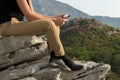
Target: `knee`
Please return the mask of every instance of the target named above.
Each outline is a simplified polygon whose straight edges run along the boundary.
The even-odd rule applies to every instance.
[[[42,30],[40,29],[43,28],[41,29],[45,32],[53,30],[56,30],[57,27],[55,23],[53,23],[55,22],[49,19],[44,19],[42,20],[38,20],[36,24],[38,24],[38,29]],[[41,27],[40,27],[40,26],[41,26]]]
[[[57,26],[56,26],[55,22],[49,19],[46,20],[46,21],[49,25],[48,24],[48,29],[56,29]]]
[[[49,19],[45,19],[47,20],[43,20],[48,24],[51,25],[55,25],[54,21],[53,21]]]

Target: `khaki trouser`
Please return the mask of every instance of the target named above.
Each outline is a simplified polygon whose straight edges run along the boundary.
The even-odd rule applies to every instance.
[[[52,50],[55,52],[56,56],[63,56],[65,54],[64,51],[62,44],[60,40],[59,33],[60,35],[60,30],[58,26],[56,26],[54,22],[51,20],[46,19],[44,20],[39,20],[27,22],[18,21],[16,18],[12,18],[10,22],[7,22],[0,25],[1,35],[4,36],[9,36],[13,35],[11,36],[27,35],[36,35],[45,34],[47,38],[51,51]]]

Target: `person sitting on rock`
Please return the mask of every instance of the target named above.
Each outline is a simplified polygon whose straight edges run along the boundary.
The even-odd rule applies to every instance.
[[[65,54],[64,49],[59,36],[60,34],[60,28],[67,20],[67,18],[62,16],[64,16],[64,14],[59,15],[55,16],[48,16],[40,14],[34,11],[33,7],[32,2],[31,0],[0,0],[0,34],[3,36],[11,36],[28,35],[38,35],[45,34],[47,38],[51,51],[50,52],[50,57],[49,64],[52,66],[61,66],[61,61],[59,60],[62,60],[65,64],[68,67],[73,71],[85,69],[87,68],[83,65],[77,64],[75,63],[71,60],[65,56]],[[28,21],[24,21],[24,16],[27,20]]]

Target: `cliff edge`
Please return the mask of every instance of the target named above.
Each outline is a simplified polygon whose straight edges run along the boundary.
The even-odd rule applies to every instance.
[[[49,51],[47,43],[44,39],[44,37],[30,36],[11,36],[9,37],[1,37],[0,40],[0,80],[103,80],[101,79],[105,80],[105,77],[107,73],[110,69],[110,65],[108,64],[102,64],[91,61],[85,62],[79,61],[75,61],[76,63],[85,64],[89,67],[91,67],[91,69],[85,72],[77,71],[70,72],[66,72],[58,68],[52,68],[48,66],[49,56]]]

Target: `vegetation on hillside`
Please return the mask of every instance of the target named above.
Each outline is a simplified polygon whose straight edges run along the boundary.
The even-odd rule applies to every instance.
[[[120,30],[112,27],[110,26],[105,25],[94,19],[84,19],[78,18],[80,19],[75,19],[71,20],[65,25],[63,26],[61,36],[63,44],[65,48],[66,54],[70,56],[72,58],[82,60],[87,60],[85,61],[91,60],[97,62],[110,64],[112,68],[110,73],[107,77],[107,80],[120,80],[120,77],[117,76],[120,76]]]

